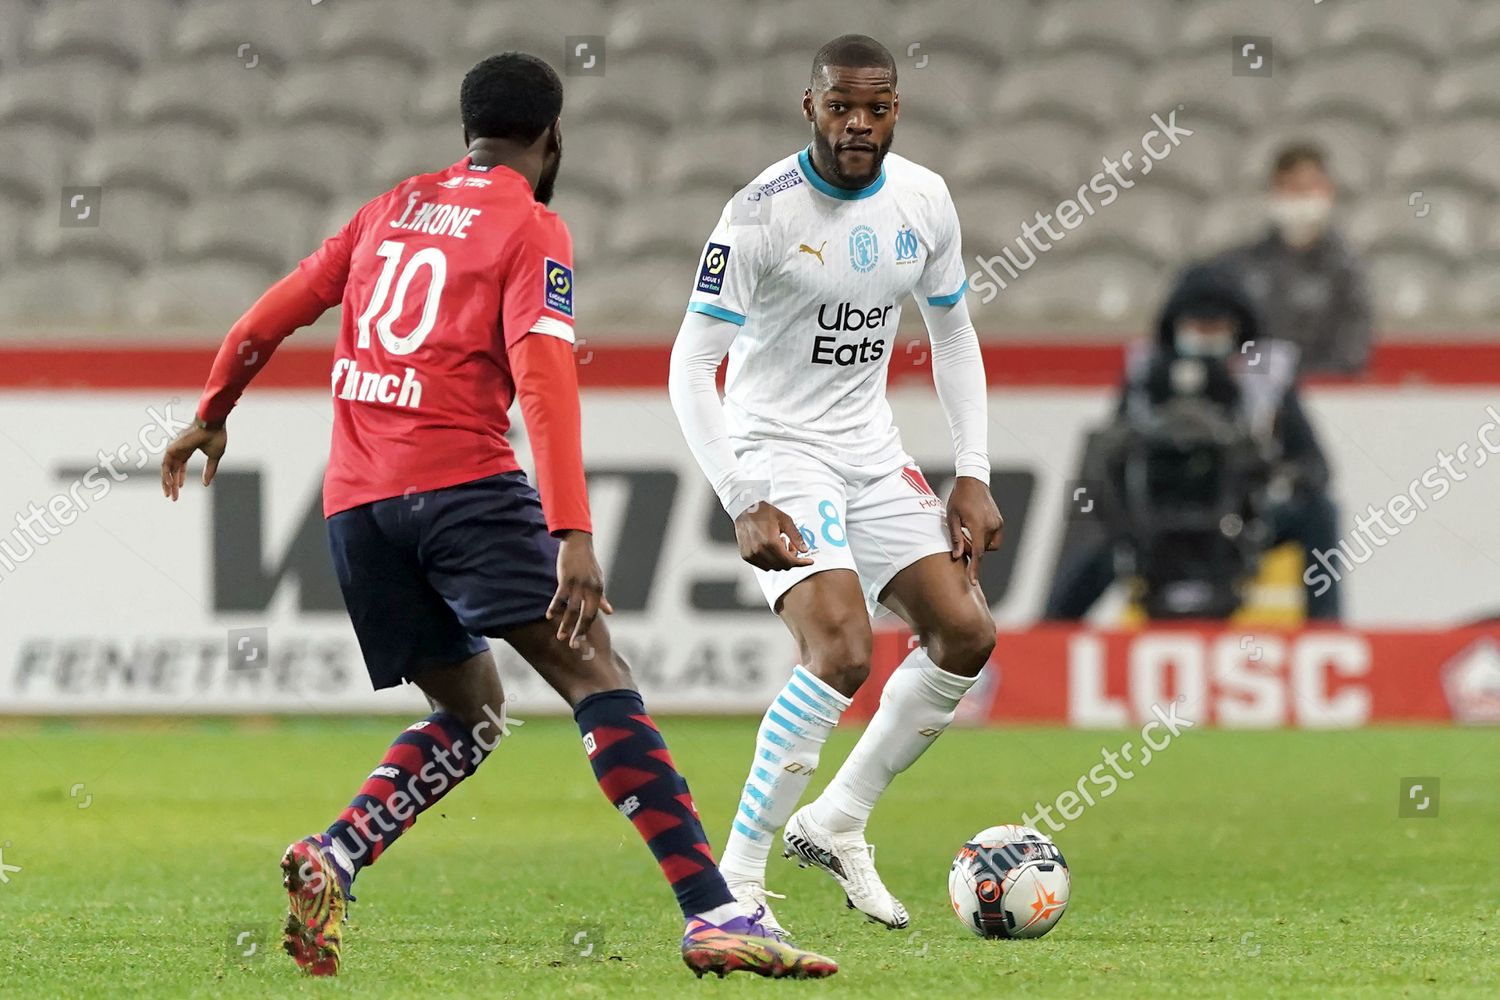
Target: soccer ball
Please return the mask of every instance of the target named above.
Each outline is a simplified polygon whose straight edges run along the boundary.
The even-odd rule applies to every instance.
[[[1010,824],[987,828],[970,839],[957,854],[949,873],[949,898],[957,918],[971,931],[985,938],[1034,938],[1044,935],[1063,917],[1070,895],[1070,873],[1063,856],[1049,837],[1030,827]]]

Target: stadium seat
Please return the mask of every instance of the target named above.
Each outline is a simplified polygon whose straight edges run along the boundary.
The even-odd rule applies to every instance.
[[[387,131],[373,154],[370,164],[368,181],[372,197],[376,189],[386,189],[411,176],[442,170],[466,156],[461,127],[456,121],[446,124],[394,128]]]
[[[953,158],[952,181],[965,186],[987,185],[1022,185],[1057,194],[1074,191],[1079,183],[1085,183],[1098,166],[1090,134],[1070,121],[1034,120],[1005,124],[992,132],[976,133],[960,145]]]
[[[458,20],[455,7],[445,3],[412,4],[403,0],[361,0],[357,3],[331,4],[319,21],[312,56],[319,61],[337,61],[350,57],[372,58],[406,71],[418,71],[438,60],[457,43]]]
[[[1492,196],[1500,190],[1500,159],[1492,151],[1497,134],[1495,120],[1486,116],[1472,116],[1411,128],[1396,144],[1389,154],[1388,174],[1392,184],[1414,192],[1435,184],[1458,184]]]
[[[1107,134],[1094,144],[1098,154],[1090,166],[1089,175],[1103,167],[1103,153],[1123,165],[1124,151],[1132,149],[1131,170],[1127,178],[1143,188],[1153,190],[1172,190],[1191,200],[1220,197],[1233,188],[1233,173],[1229,166],[1243,156],[1244,133],[1213,119],[1199,120],[1186,111],[1176,113],[1176,127],[1192,130],[1192,136],[1182,136],[1175,147],[1159,135],[1151,138],[1152,153],[1167,155],[1152,161],[1149,172],[1144,173],[1142,142],[1144,135],[1153,128],[1149,117]]]
[[[997,85],[989,110],[1003,121],[1044,116],[1070,119],[1086,127],[1097,130],[1117,124],[1125,108],[1132,106],[1138,84],[1136,70],[1127,59],[1097,53],[1072,53],[1032,59],[1014,67]]]
[[[731,69],[742,60],[735,49],[748,35],[755,13],[750,5],[725,5],[716,9],[711,17],[706,17],[700,0],[635,0],[631,3],[617,5],[612,9],[607,33],[608,57],[632,60],[658,55],[690,60],[705,68],[713,66],[716,72]]]
[[[227,69],[270,72],[298,62],[312,47],[323,20],[334,4],[314,6],[307,3],[291,3],[278,6],[275,17],[268,17],[258,5],[236,0],[196,0],[181,6],[179,13],[168,22],[172,25],[167,50],[169,55],[179,60],[194,61],[201,59],[222,61]]]
[[[332,62],[290,69],[274,89],[268,110],[270,118],[276,122],[292,125],[323,123],[362,129],[376,134],[394,117],[399,117],[412,90],[415,76],[404,64],[377,57],[352,56]]]
[[[219,340],[230,323],[254,302],[282,273],[243,262],[221,259],[210,261],[184,261],[160,264],[142,273],[126,285],[124,310],[141,327],[157,330],[183,329],[209,340]]]
[[[691,194],[630,199],[615,210],[605,236],[611,259],[642,257],[652,257],[673,260],[684,270],[690,269],[721,215],[728,195],[712,191],[698,191]]]
[[[6,71],[0,85],[0,127],[21,123],[37,123],[79,134],[87,134],[100,123],[117,102],[123,71],[111,64],[79,56],[37,64]]]
[[[925,66],[906,66],[900,69],[897,83],[902,127],[914,120],[958,134],[989,126],[987,106],[999,78],[994,59],[978,57],[966,50],[958,51],[934,50]]]
[[[1402,189],[1371,192],[1345,211],[1346,231],[1351,243],[1369,253],[1421,253],[1456,263],[1476,241],[1480,220],[1475,197],[1471,191],[1450,187],[1445,189],[1431,188],[1419,193]]]
[[[954,57],[989,66],[991,71],[1028,48],[1036,16],[1035,6],[1021,3],[995,3],[990,0],[926,0],[919,4],[898,4],[894,40],[889,44],[898,61],[898,83],[915,78],[916,70],[943,69]]]
[[[228,192],[243,192],[264,189],[284,189],[299,192],[311,198],[328,198],[345,193],[352,188],[363,190],[374,140],[363,130],[322,126],[294,126],[247,131],[237,138],[225,155],[224,176]]]
[[[91,257],[34,264],[0,273],[0,303],[4,303],[8,321],[38,328],[88,326],[96,337],[116,324],[120,313],[120,294],[131,285],[131,273],[127,266],[117,261]]]
[[[4,272],[12,263],[30,254],[30,229],[37,221],[37,207],[30,201],[0,195],[0,273]]]
[[[284,274],[318,246],[326,234],[313,230],[318,218],[307,205],[278,191],[241,194],[229,199],[194,203],[176,222],[167,261],[226,260],[242,262],[270,271]]]
[[[135,70],[152,60],[162,46],[165,26],[182,8],[172,0],[131,0],[128,4],[114,0],[52,0],[38,8],[36,16],[31,22],[25,50],[28,61],[43,62],[58,58],[78,57],[112,63],[123,69]]]
[[[1280,95],[1279,88],[1265,86],[1265,80],[1253,77],[1237,77],[1226,71],[1227,57],[1222,51],[1164,59],[1155,64],[1141,86],[1135,106],[1137,113],[1143,120],[1153,113],[1164,113],[1183,104],[1181,115],[1184,121],[1213,121],[1229,125],[1241,131],[1260,126],[1272,112]]]
[[[1391,140],[1384,130],[1368,122],[1343,118],[1336,115],[1325,115],[1275,124],[1251,138],[1248,144],[1240,147],[1238,184],[1245,190],[1263,190],[1268,186],[1276,152],[1290,142],[1313,142],[1325,151],[1334,181],[1343,192],[1356,193],[1372,189],[1383,183],[1386,163],[1390,156]]]
[[[1471,3],[1460,26],[1454,49],[1459,58],[1472,58],[1488,53],[1493,54],[1500,46],[1500,5],[1488,3]]]
[[[885,0],[865,0],[860,6],[860,15],[855,24],[846,9],[834,4],[811,4],[798,0],[769,0],[755,8],[748,38],[752,53],[784,52],[801,55],[810,71],[812,58],[821,46],[834,38],[854,31],[883,39],[895,37],[897,5]],[[899,62],[903,54],[890,45]]]
[[[62,227],[55,213],[33,214],[29,243],[35,260],[56,262],[77,259],[106,260],[136,270],[162,258],[169,237],[184,212],[184,201],[150,188],[124,188],[117,190],[106,188],[98,204],[97,227]]]
[[[707,79],[707,110],[709,119],[716,122],[760,122],[783,126],[791,122],[805,130],[806,124],[802,117],[801,99],[810,82],[812,53],[782,52],[750,60],[715,73]]]
[[[213,190],[217,184],[221,147],[216,135],[190,123],[163,122],[158,124],[100,132],[90,143],[78,163],[77,175],[90,184],[103,185],[107,192],[125,188],[147,189],[180,201]]]
[[[1271,224],[1268,212],[1268,195],[1262,192],[1217,197],[1204,205],[1191,226],[1185,247],[1191,249],[1191,259],[1211,258],[1228,249],[1260,238],[1268,231]],[[1181,261],[1185,264],[1188,258],[1185,254]]]
[[[608,63],[609,76],[580,76],[566,80],[565,113],[569,120],[584,122],[617,121],[638,126],[646,134],[659,134],[688,119],[702,81],[702,69],[694,62],[681,58],[643,54],[635,59],[627,54]]]
[[[1200,212],[1196,203],[1176,193],[1153,187],[1143,180],[1136,188],[1122,191],[1117,199],[1106,207],[1096,204],[1093,215],[1084,214],[1071,232],[1055,220],[1052,224],[1053,231],[1063,233],[1068,255],[1112,252],[1133,254],[1146,262],[1164,268],[1179,260],[1187,240],[1190,224]]]
[[[1172,47],[1174,21],[1178,15],[1173,4],[1159,0],[1132,0],[1126,5],[1113,0],[1059,0],[1043,7],[1040,11],[1030,49],[1037,53],[1075,53],[1081,50],[1096,50],[1127,57],[1141,63],[1160,57]]]
[[[30,21],[35,11],[35,7],[30,0],[0,0],[0,23],[7,29],[0,33],[0,72],[8,70],[19,63],[29,32]]]
[[[979,322],[1022,322],[1030,324],[1034,334],[1046,334],[1048,325],[1054,324],[1086,330],[1117,326],[1124,320],[1151,316],[1164,293],[1168,276],[1132,254],[1113,252],[1073,255],[1065,252],[1041,254],[1033,265],[1013,279],[1003,271],[999,273],[1008,283],[987,306],[977,294],[968,297]]]
[[[616,213],[613,205],[584,191],[560,186],[558,192],[549,208],[558,214],[567,226],[572,239],[575,263],[580,271],[586,263],[591,267],[606,256],[604,244]]]
[[[1268,10],[1267,5],[1248,3],[1243,0],[1195,0],[1183,5],[1181,14],[1175,17],[1177,55],[1219,53],[1224,60],[1225,74],[1231,74],[1234,39],[1239,36],[1268,37],[1272,39],[1272,72],[1275,77],[1316,48],[1316,38],[1327,13],[1320,4],[1281,0]]]
[[[1337,114],[1345,118],[1367,121],[1389,130],[1397,129],[1412,119],[1426,93],[1428,73],[1419,61],[1387,51],[1356,52],[1308,61],[1291,72],[1284,108],[1288,114],[1305,116]]]
[[[1325,28],[1318,40],[1319,47],[1330,49],[1361,46],[1402,50],[1425,60],[1437,60],[1449,53],[1476,5],[1463,0],[1422,0],[1419,4],[1405,0],[1360,0],[1353,3],[1331,4],[1328,9]]]
[[[565,39],[569,36],[607,36],[610,19],[607,6],[595,0],[548,0],[544,8],[528,4],[505,4],[481,3],[473,5],[463,17],[459,32],[459,47],[467,62],[466,69],[480,59],[506,50],[521,50],[537,55],[551,63],[564,77],[565,84],[584,77],[568,77],[565,55]],[[606,37],[605,74],[611,74],[609,41]]]
[[[1367,254],[1366,259],[1376,314],[1385,322],[1408,324],[1419,318],[1436,316],[1452,308],[1449,297],[1439,290],[1445,287],[1451,273],[1451,264],[1417,250]]]
[[[0,191],[8,192],[13,197],[52,206],[64,185],[85,184],[75,166],[87,147],[84,139],[77,135],[31,124],[0,127],[0,148],[6,152],[0,158]]]
[[[600,198],[615,201],[643,188],[647,182],[649,166],[653,163],[652,136],[643,136],[636,127],[620,123],[574,124],[565,111],[562,133],[564,154],[558,184],[559,191],[577,187]]]
[[[734,192],[749,184],[764,167],[793,151],[776,143],[774,130],[768,125],[744,125],[736,124],[693,129],[678,129],[668,134],[660,144],[652,175],[661,192],[682,193],[701,190],[717,193],[721,207]]]
[[[698,249],[686,262],[676,253],[660,258],[608,258],[579,271],[579,294],[577,300],[577,326],[584,338],[609,336],[612,330],[645,329],[658,338],[670,337],[679,326],[692,290]],[[580,362],[586,353],[586,345],[580,345]]]
[[[252,116],[260,114],[278,82],[270,69],[246,70],[240,63],[219,58],[152,67],[133,79],[125,93],[123,108],[126,117],[140,123],[194,123],[227,136],[242,128]]]
[[[1491,255],[1468,266],[1453,285],[1452,307],[1458,316],[1492,326],[1494,318],[1500,314],[1500,255]]]
[[[1449,64],[1435,83],[1431,95],[1431,110],[1439,116],[1461,117],[1471,115],[1488,115],[1500,122],[1500,62],[1492,54]]]

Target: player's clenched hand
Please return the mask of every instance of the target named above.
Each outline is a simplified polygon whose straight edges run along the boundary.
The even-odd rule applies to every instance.
[[[734,521],[740,556],[754,567],[765,570],[782,570],[813,564],[813,560],[805,555],[807,547],[796,524],[787,514],[768,502],[760,502],[740,514]]]
[[[573,530],[563,536],[557,560],[558,588],[546,614],[547,620],[558,620],[557,638],[567,642],[571,648],[578,649],[600,611],[612,614],[613,608],[605,597],[603,573],[594,554],[591,533]]]
[[[1002,537],[1004,522],[987,484],[973,477],[960,476],[956,480],[947,504],[947,521],[952,546],[951,557],[956,560],[968,555],[968,576],[971,584],[978,584],[980,558],[985,551],[998,549]]]
[[[196,451],[202,451],[207,457],[202,477],[203,486],[207,486],[212,482],[220,460],[227,446],[227,430],[222,426],[215,428],[204,427],[194,423],[167,446],[163,456],[161,473],[163,494],[175,502],[185,481],[185,472],[187,461]]]

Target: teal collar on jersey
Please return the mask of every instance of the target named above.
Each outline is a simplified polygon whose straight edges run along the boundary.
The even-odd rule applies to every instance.
[[[881,189],[886,179],[886,175],[883,163],[876,179],[865,187],[857,189],[840,188],[830,184],[816,173],[810,159],[809,146],[798,153],[798,165],[811,186],[822,194],[841,200],[857,200],[872,196]]]

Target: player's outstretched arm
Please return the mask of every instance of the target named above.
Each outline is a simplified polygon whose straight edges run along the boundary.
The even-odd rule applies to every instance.
[[[793,519],[768,502],[769,485],[744,476],[729,440],[728,428],[716,387],[716,373],[739,329],[735,323],[698,312],[687,312],[673,347],[669,376],[669,396],[686,441],[729,515],[734,519],[741,557],[757,568],[774,570],[812,564]]]
[[[969,557],[968,574],[971,582],[977,584],[981,554],[999,547],[1003,531],[1003,520],[989,489],[990,467],[987,446],[987,388],[978,338],[963,299],[947,307],[918,300],[928,330],[931,344],[934,383],[950,427],[954,445],[956,480],[946,508],[953,559]]]
[[[185,480],[186,463],[195,452],[202,451],[207,458],[202,477],[204,487],[211,484],[227,444],[226,418],[250,382],[265,365],[281,341],[297,329],[315,321],[329,306],[316,294],[300,268],[277,282],[233,325],[220,348],[198,406],[195,423],[175,439],[165,450],[162,463],[162,485],[164,496],[176,502]]]

